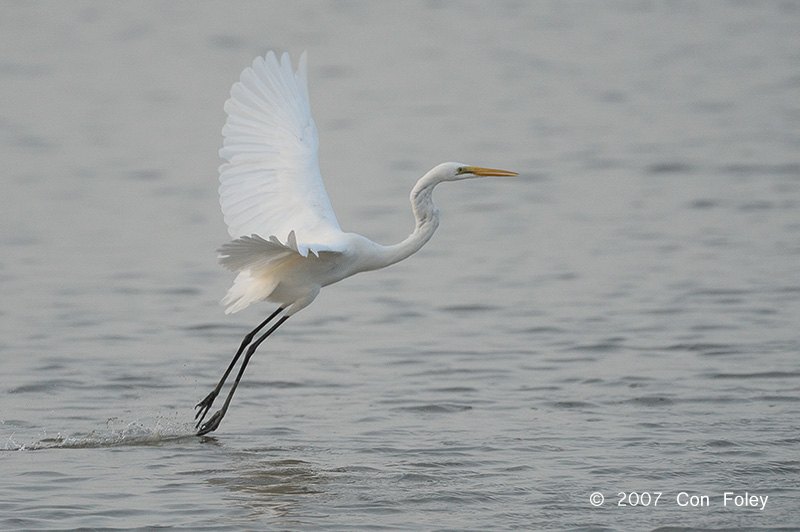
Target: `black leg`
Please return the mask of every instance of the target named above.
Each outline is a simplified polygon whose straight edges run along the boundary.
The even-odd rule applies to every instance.
[[[228,408],[251,357],[262,342],[287,320],[289,316],[282,316],[271,328],[254,342],[250,346],[247,351],[241,367],[225,401],[221,409],[216,412],[198,430],[198,435],[204,435],[217,429]]]
[[[197,412],[195,418],[197,420],[196,428],[200,427],[203,420],[210,409],[214,401],[219,394],[225,382],[233,368],[248,344],[252,341],[256,334],[262,329],[284,309],[284,307],[280,307],[260,324],[245,336],[239,348],[221,379],[213,390],[202,400],[196,406]]]

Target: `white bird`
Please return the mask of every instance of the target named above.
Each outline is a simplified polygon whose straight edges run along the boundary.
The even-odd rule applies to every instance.
[[[360,272],[379,269],[403,260],[416,252],[431,238],[439,223],[439,212],[432,200],[433,189],[438,183],[487,176],[517,176],[515,172],[477,167],[451,162],[438,165],[423,176],[412,189],[410,198],[416,223],[414,231],[400,243],[387,246],[378,244],[358,234],[343,232],[340,228],[325,190],[318,165],[318,133],[311,114],[307,84],[307,58],[304,52],[295,73],[288,54],[284,53],[279,61],[272,51],[264,57],[257,57],[233,86],[224,108],[228,116],[223,131],[224,143],[219,156],[228,161],[220,167],[220,203],[232,240],[218,248],[220,264],[238,275],[222,301],[228,313],[236,312],[255,302],[266,300],[278,304],[277,310],[245,336],[232,361],[214,390],[196,405],[198,436],[217,429],[228,408],[248,362],[260,344],[291,316],[310,304],[324,287]],[[204,423],[204,419],[242,353],[245,357],[223,406]],[[261,336],[254,340],[260,330],[282,313],[280,318]]]

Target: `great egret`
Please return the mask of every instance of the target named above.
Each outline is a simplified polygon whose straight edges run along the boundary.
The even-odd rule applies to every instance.
[[[232,240],[218,248],[219,261],[226,268],[237,273],[234,283],[222,301],[228,313],[236,312],[255,302],[266,300],[280,305],[271,315],[245,336],[237,352],[217,385],[196,407],[198,436],[217,429],[228,408],[248,362],[260,344],[291,316],[310,304],[324,287],[360,272],[382,268],[403,260],[417,251],[431,238],[439,223],[439,212],[432,200],[433,189],[438,183],[487,176],[517,176],[515,172],[477,167],[451,162],[440,164],[424,175],[413,188],[410,197],[416,224],[412,234],[398,244],[386,246],[378,244],[358,234],[343,232],[339,226],[324,188],[318,164],[318,133],[311,115],[307,84],[307,58],[304,52],[294,73],[289,55],[284,53],[279,61],[272,51],[264,57],[257,57],[233,86],[224,108],[228,116],[223,130],[224,144],[219,156],[228,161],[220,167],[220,203]],[[204,423],[204,419],[242,353],[244,359],[223,406]],[[257,340],[256,335],[280,314],[279,319]]]

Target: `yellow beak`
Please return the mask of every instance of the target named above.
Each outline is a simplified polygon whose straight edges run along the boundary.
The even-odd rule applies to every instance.
[[[472,173],[478,176],[496,176],[511,177],[518,176],[517,172],[495,169],[486,168],[478,167],[464,167],[464,173]]]

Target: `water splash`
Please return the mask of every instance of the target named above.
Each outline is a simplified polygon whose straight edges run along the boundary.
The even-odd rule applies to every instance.
[[[34,442],[27,443],[16,441],[14,433],[9,437],[2,450],[7,451],[19,451],[61,448],[74,449],[102,448],[128,446],[158,446],[167,443],[196,438],[192,425],[185,422],[178,422],[159,415],[153,422],[139,420],[131,421],[126,421],[117,417],[109,418],[104,429],[96,430],[84,435],[65,435],[60,432],[51,437],[45,430]]]

